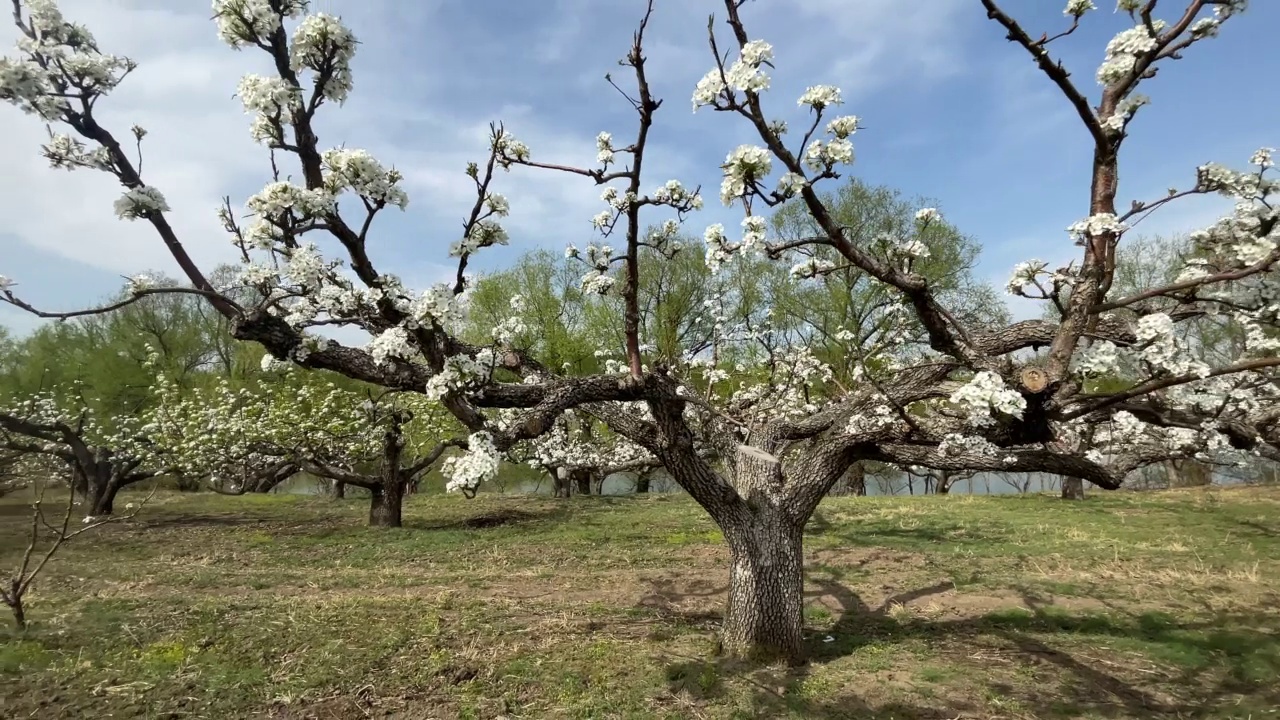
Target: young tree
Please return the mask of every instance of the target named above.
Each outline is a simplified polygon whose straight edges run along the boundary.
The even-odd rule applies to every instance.
[[[75,505],[74,493],[69,493],[60,522],[51,523],[43,508],[44,495],[48,483],[37,481],[32,506],[32,514],[27,546],[16,569],[0,585],[0,601],[10,608],[16,629],[20,631],[27,629],[25,598],[33,583],[52,558],[65,543],[84,533],[110,523],[132,519],[139,513],[151,496],[137,503],[128,503],[125,515],[97,517],[86,516],[81,527],[75,527],[70,523]],[[42,531],[53,536],[43,553],[37,560],[36,553]]]
[[[15,16],[23,36],[19,57],[4,63],[0,96],[61,130],[42,149],[53,165],[107,172],[124,186],[117,214],[152,226],[192,284],[230,322],[234,338],[259,343],[278,359],[437,399],[470,431],[468,449],[450,467],[452,489],[472,489],[496,472],[499,453],[548,432],[562,413],[580,407],[650,453],[723,529],[732,563],[722,646],[733,654],[796,659],[802,648],[802,527],[828,489],[859,460],[960,471],[1047,472],[1115,488],[1137,466],[1202,452],[1274,452],[1280,441],[1272,371],[1280,362],[1264,327],[1276,325],[1276,189],[1270,151],[1257,152],[1247,172],[1205,164],[1188,189],[1119,210],[1119,152],[1144,99],[1135,90],[1243,10],[1243,0],[1187,0],[1170,23],[1154,18],[1159,1],[1119,3],[1134,23],[1107,46],[1095,104],[1050,51],[1095,5],[1087,0],[1069,0],[1069,29],[1036,39],[992,0],[980,0],[989,17],[1031,58],[1079,114],[1093,159],[1090,187],[1078,200],[1085,218],[1067,230],[1080,249],[1078,262],[1055,274],[1034,260],[1018,267],[1009,288],[1054,304],[1058,317],[985,328],[969,325],[915,269],[924,238],[941,215],[925,207],[892,243],[865,243],[839,224],[817,189],[852,161],[856,116],[831,116],[842,100],[837,87],[812,86],[800,97],[800,132],[789,133],[766,99],[774,48],[747,33],[743,0],[724,0],[731,49],[710,27],[711,69],[693,91],[693,105],[741,120],[760,140],[731,150],[724,164],[720,199],[746,211],[737,241],[718,223],[705,232],[706,261],[713,270],[752,254],[794,262],[810,248],[823,248],[888,288],[897,312],[922,326],[928,345],[910,356],[862,357],[863,375],[846,384],[808,348],[802,335],[771,326],[769,307],[751,306],[752,287],[719,285],[711,304],[715,338],[705,352],[660,363],[646,357],[639,290],[642,265],[672,255],[682,219],[702,206],[701,195],[673,179],[646,193],[644,163],[658,109],[643,48],[652,6],[647,7],[623,64],[635,79],[623,97],[636,114],[634,139],[621,142],[601,132],[596,163],[584,168],[539,160],[502,126],[493,126],[490,157],[466,168],[477,197],[451,254],[458,259],[456,279],[416,295],[375,264],[366,249],[379,212],[408,203],[398,173],[355,148],[321,149],[316,114],[351,95],[355,35],[334,16],[307,13],[306,0],[216,0],[217,33],[233,47],[262,51],[269,74],[244,77],[238,95],[253,115],[252,136],[301,170],[297,184],[277,176],[246,204],[251,220],[242,225],[228,206],[221,218],[246,261],[241,274],[264,298],[251,304],[219,294],[188,254],[170,222],[162,189],[149,185],[119,137],[94,112],[134,64],[99,51],[87,29],[65,22],[50,0],[30,0]],[[570,251],[585,263],[582,290],[619,296],[623,343],[615,351],[622,371],[579,374],[545,366],[507,341],[468,343],[458,338],[472,255],[508,240],[500,221],[510,206],[494,189],[496,169],[563,172],[604,187],[596,228],[619,242]],[[1116,247],[1132,220],[1187,195],[1218,192],[1237,200],[1233,213],[1192,237],[1198,252],[1176,282],[1122,297],[1113,292]],[[1183,319],[1211,313],[1228,316],[1252,338],[1242,354],[1212,365],[1190,356],[1173,331]],[[768,221],[754,210],[777,205],[799,197],[817,233],[785,241],[769,237]],[[1094,392],[1082,383],[1129,357],[1144,373],[1125,388]],[[374,337],[364,348],[345,346],[311,332],[332,325],[356,326]],[[311,237],[334,239],[346,259],[327,259]],[[1148,299],[1178,297],[1177,313],[1148,310]],[[1042,362],[1025,365],[1025,350],[1048,347]],[[1141,315],[1134,323],[1110,314],[1124,307]],[[135,126],[131,145],[141,145],[146,131]]]

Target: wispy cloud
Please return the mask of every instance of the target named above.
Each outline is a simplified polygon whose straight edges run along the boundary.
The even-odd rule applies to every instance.
[[[743,6],[749,32],[774,44],[778,62],[765,103],[769,116],[803,121],[794,100],[808,84],[837,83],[868,129],[856,135],[859,177],[935,198],[951,220],[986,246],[979,273],[1001,283],[1016,261],[1032,256],[1064,260],[1074,252],[1064,228],[1087,213],[1089,144],[1066,102],[971,0],[904,3],[899,0],[778,0]],[[475,196],[464,166],[485,157],[489,122],[501,121],[543,161],[591,164],[596,133],[605,129],[626,143],[634,131],[634,112],[602,76],[610,71],[625,90],[631,77],[615,63],[626,51],[644,2],[433,0],[406,3],[317,0],[316,8],[342,15],[363,42],[355,60],[356,91],[344,106],[327,108],[318,124],[323,144],[363,147],[404,171],[411,206],[380,219],[370,250],[380,266],[419,286],[452,273],[447,253]],[[261,52],[234,52],[217,41],[206,4],[150,0],[61,0],[66,15],[91,27],[106,50],[138,59],[138,72],[99,106],[105,124],[123,138],[134,122],[149,130],[144,146],[146,180],[166,192],[176,226],[193,254],[205,265],[233,258],[213,213],[224,194],[241,203],[268,179],[268,157],[248,136],[248,121],[232,94],[242,73],[270,71]],[[40,123],[8,107],[0,109],[1,210],[9,221],[0,233],[0,270],[60,308],[84,305],[118,285],[119,275],[173,267],[163,247],[145,225],[118,221],[110,208],[119,191],[107,174],[52,171],[37,153],[45,132]],[[1254,4],[1247,19],[1162,73],[1152,84],[1153,106],[1139,119],[1123,160],[1122,199],[1158,197],[1167,184],[1184,184],[1199,162],[1241,160],[1256,145],[1279,144],[1272,123],[1280,102],[1230,67],[1251,67],[1258,77],[1275,77],[1280,61],[1256,50],[1280,19],[1280,6]],[[652,136],[645,183],[654,187],[671,177],[705,188],[708,208],[688,228],[693,235],[713,221],[735,227],[738,217],[718,203],[719,165],[734,146],[754,140],[750,126],[732,115],[691,111],[691,88],[713,64],[707,42],[707,14],[714,12],[722,50],[731,43],[720,3],[658,3],[648,34],[646,57],[655,94],[664,99]],[[498,268],[526,249],[587,241],[601,191],[587,178],[518,168],[500,175],[495,189],[510,197],[512,246],[485,253],[477,268]],[[1127,22],[1123,15],[1100,13],[1067,43],[1054,44],[1083,88],[1096,95],[1091,75],[1107,39]],[[1210,221],[1213,208],[1193,202],[1161,212],[1140,226],[1143,232],[1173,232]],[[1062,24],[1060,7],[1016,8],[1034,35]]]

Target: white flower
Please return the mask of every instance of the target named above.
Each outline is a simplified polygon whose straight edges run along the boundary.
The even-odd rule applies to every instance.
[[[612,145],[612,138],[610,133],[606,132],[600,132],[596,139],[598,152],[597,157],[597,162],[606,165],[613,163],[615,150]]]
[[[1128,227],[1125,223],[1120,222],[1116,215],[1109,213],[1100,213],[1076,222],[1067,228],[1068,235],[1079,244],[1083,243],[1085,239],[1102,234],[1112,234],[1119,235],[1127,231]]]
[[[472,434],[469,438],[466,452],[446,460],[442,467],[442,471],[449,479],[446,485],[446,491],[451,492],[466,490],[475,490],[483,482],[496,476],[500,466],[500,456],[492,440],[492,435],[486,431]]]
[[[757,146],[741,145],[728,155],[723,166],[724,174],[721,191],[721,199],[726,206],[731,205],[734,199],[745,196],[753,183],[761,181],[772,171],[772,157],[768,150]]]
[[[322,160],[326,174],[324,180],[326,189],[335,196],[348,189],[373,202],[396,206],[403,210],[407,207],[408,196],[398,185],[403,175],[393,168],[387,170],[365,150],[353,149],[333,149],[323,153]]]
[[[826,107],[842,104],[841,92],[838,87],[826,85],[809,86],[799,99],[797,104],[801,106],[808,106],[816,110],[821,110]]]
[[[1091,0],[1068,0],[1066,7],[1064,11],[1064,15],[1071,16],[1078,18],[1082,16],[1087,12],[1097,8]]]
[[[1144,23],[1116,34],[1106,47],[1106,58],[1097,71],[1097,79],[1100,84],[1106,86],[1117,82],[1127,76],[1136,66],[1139,58],[1155,49],[1157,45],[1156,38]],[[1156,33],[1164,29],[1166,22],[1156,19],[1151,23]]]
[[[315,73],[317,81],[324,77],[324,85],[320,88],[322,97],[340,103],[344,102],[353,86],[350,63],[358,43],[351,31],[336,17],[323,13],[318,13],[305,17],[293,33],[293,43],[290,49],[290,67],[295,73],[306,68]]]
[[[1102,376],[1119,372],[1119,352],[1117,347],[1111,342],[1104,340],[1097,340],[1081,353],[1077,361],[1077,369],[1083,376]]]
[[[122,219],[132,220],[149,218],[156,213],[168,212],[170,208],[163,194],[156,188],[149,186],[142,186],[126,191],[114,204],[114,209],[117,216]]]
[[[393,327],[376,336],[366,345],[366,349],[377,364],[385,364],[390,357],[406,359],[412,357],[415,352],[407,332],[403,327]]]
[[[1020,418],[1026,407],[1026,402],[1020,393],[1007,387],[1000,376],[988,371],[981,371],[976,374],[972,380],[951,394],[950,401],[966,412],[968,422],[975,427],[981,427],[993,424],[993,411],[1006,415]]]
[[[1012,295],[1022,295],[1026,286],[1033,283],[1036,277],[1046,269],[1048,263],[1038,260],[1030,260],[1016,265],[1012,275],[1006,286],[1006,291]]]
[[[132,294],[136,294],[156,286],[155,280],[150,276],[146,274],[138,274],[127,279],[126,291]]]
[[[829,122],[826,127],[826,132],[838,138],[844,139],[856,132],[859,120],[858,116],[843,116],[834,119]]]

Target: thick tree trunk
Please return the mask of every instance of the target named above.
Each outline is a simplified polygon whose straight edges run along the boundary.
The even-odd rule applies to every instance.
[[[402,504],[408,479],[401,464],[404,441],[402,426],[407,418],[396,411],[391,417],[391,422],[384,435],[382,464],[379,475],[381,481],[371,489],[371,501],[369,519],[369,527],[402,527]]]
[[[1062,481],[1062,498],[1069,500],[1083,500],[1085,496],[1083,482],[1080,478],[1064,477]]]
[[[371,501],[369,517],[369,527],[402,527],[402,504],[404,492],[403,485],[398,482],[371,489]]]
[[[731,567],[729,595],[721,638],[723,649],[728,655],[762,661],[784,660],[793,664],[802,660],[803,596],[803,568],[802,529],[773,511],[758,514],[750,526],[726,532],[726,538],[730,537]]]
[[[114,511],[114,502],[119,489],[118,485],[109,479],[97,478],[90,483],[86,506],[86,515],[93,516],[110,516]]]
[[[635,491],[637,494],[650,493],[650,479],[647,473],[638,476],[636,482],[636,487]]]
[[[577,469],[570,472],[575,492],[580,495],[591,495],[592,474],[589,470],[583,469]]]
[[[754,661],[785,661],[798,664],[803,658],[802,638],[803,620],[803,523],[784,513],[772,500],[775,490],[781,487],[781,469],[777,459],[765,452],[745,446],[739,449],[734,483],[739,494],[747,501],[748,514],[724,518],[721,523],[731,555],[729,595],[721,637],[722,650],[729,655]]]
[[[335,499],[345,499],[346,483],[339,481],[334,481],[332,487],[332,494]]]

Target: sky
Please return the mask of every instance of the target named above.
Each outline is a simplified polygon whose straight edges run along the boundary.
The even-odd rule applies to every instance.
[[[1002,287],[1015,264],[1033,257],[1062,265],[1076,252],[1064,228],[1088,214],[1090,139],[1063,96],[987,15],[979,0],[752,0],[742,10],[749,35],[773,44],[776,64],[764,102],[767,114],[801,128],[805,118],[795,101],[808,84],[837,84],[846,98],[839,114],[858,114],[864,126],[853,138],[858,159],[845,174],[924,198],[984,248],[976,274]],[[501,122],[542,161],[590,167],[598,131],[611,131],[619,146],[635,135],[635,113],[603,75],[629,90],[633,77],[615,63],[627,52],[644,0],[313,0],[314,8],[342,16],[361,42],[354,64],[355,90],[344,105],[322,109],[318,129],[323,147],[361,147],[404,173],[409,207],[380,215],[369,250],[378,267],[419,288],[452,274],[448,252],[475,197],[464,166],[486,158],[489,122]],[[206,269],[235,257],[214,213],[225,195],[239,205],[271,178],[267,152],[250,139],[249,122],[233,92],[243,73],[271,71],[265,53],[232,50],[217,39],[207,0],[60,0],[65,16],[92,29],[103,51],[135,58],[140,68],[98,106],[99,121],[122,138],[135,122],[149,131],[143,146],[143,178],[166,194],[172,221],[190,252]],[[177,268],[148,224],[117,220],[111,206],[121,189],[109,174],[51,169],[38,153],[47,131],[39,120],[5,104],[0,110],[0,268],[23,298],[45,309],[68,310],[88,306],[119,289],[124,277],[148,270],[177,275]],[[1280,27],[1280,2],[1255,0],[1247,13],[1225,24],[1221,36],[1198,44],[1142,86],[1152,101],[1132,123],[1121,161],[1120,207],[1193,183],[1196,165],[1212,161],[1242,168],[1257,147],[1280,145],[1280,95],[1270,91],[1280,68],[1270,29]],[[692,89],[714,63],[707,42],[707,17],[713,14],[722,49],[730,39],[718,0],[657,0],[646,43],[650,83],[662,104],[650,137],[645,186],[653,189],[672,177],[705,190],[706,209],[687,220],[686,231],[699,236],[710,222],[736,229],[742,213],[719,203],[720,164],[737,145],[759,141],[742,117],[691,108]],[[511,201],[510,246],[487,249],[472,267],[499,269],[527,250],[591,242],[590,218],[602,209],[599,188],[586,178],[527,168],[499,174],[494,187]],[[1132,23],[1107,0],[1099,0],[1078,32],[1050,46],[1093,102],[1101,91],[1093,77],[1109,38]],[[1185,233],[1211,223],[1227,206],[1218,198],[1193,198],[1165,208],[1136,227],[1134,234]],[[1001,5],[1034,36],[1065,30],[1064,1],[1006,0]],[[21,335],[40,321],[9,306],[0,306],[0,323]],[[1187,3],[1163,0],[1156,15],[1172,21]],[[10,56],[17,31],[8,26],[0,37]],[[1037,315],[1039,309],[1019,300],[1016,316]]]

